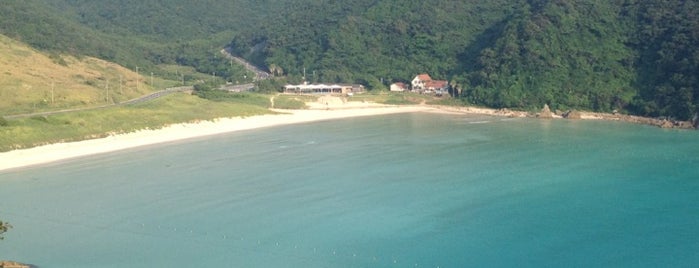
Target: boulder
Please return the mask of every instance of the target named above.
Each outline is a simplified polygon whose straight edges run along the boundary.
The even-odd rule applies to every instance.
[[[694,129],[696,128],[693,122],[689,121],[679,121],[675,123],[677,127],[677,128],[684,129]]]
[[[664,128],[672,128],[674,127],[674,123],[672,121],[668,120],[664,120],[660,123],[659,127]]]
[[[546,103],[541,111],[538,115],[539,118],[553,118],[553,114],[550,110],[549,106]]]
[[[582,117],[581,113],[579,111],[573,110],[571,110],[563,114],[563,117],[567,119],[581,119]]]

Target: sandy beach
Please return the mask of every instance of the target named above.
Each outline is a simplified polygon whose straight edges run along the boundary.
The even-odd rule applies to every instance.
[[[509,117],[538,117],[527,112],[504,109],[495,109],[463,106],[465,107],[420,105],[408,106],[402,105],[398,106],[364,102],[348,102],[338,97],[324,97],[315,102],[307,103],[308,110],[290,110],[270,109],[278,114],[272,114],[248,117],[223,118],[210,121],[204,121],[193,123],[176,124],[153,130],[145,130],[129,133],[113,135],[103,138],[73,142],[52,144],[43,146],[0,153],[0,171],[54,162],[67,159],[117,151],[136,147],[156,144],[245,130],[276,126],[354,117],[401,113],[426,112],[457,114],[474,114]],[[668,121],[631,116],[616,115],[599,113],[582,112],[579,119],[586,120],[606,120],[623,121],[667,127]],[[685,125],[679,125],[679,127],[690,128],[691,124],[685,121]],[[552,114],[552,118],[563,118],[559,115]]]
[[[314,106],[307,110],[272,110],[279,114],[275,114],[247,117],[223,118],[212,121],[203,121],[196,123],[175,124],[160,129],[148,130],[110,136],[109,137],[75,142],[59,143],[37,147],[0,153],[0,171],[54,162],[62,160],[116,151],[143,146],[244,130],[284,125],[336,119],[343,118],[436,110],[432,107],[422,106],[392,106],[369,103],[357,103],[350,105],[337,105],[330,107]]]

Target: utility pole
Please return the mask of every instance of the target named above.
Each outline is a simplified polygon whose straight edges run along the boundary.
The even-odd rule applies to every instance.
[[[140,67],[136,66],[137,77],[136,78],[136,89],[138,92],[139,88],[139,68]]]
[[[123,94],[123,84],[122,75],[120,74],[119,76],[120,94],[124,95]]]
[[[106,101],[109,102],[110,102],[109,86],[109,79],[107,79],[106,82]]]
[[[151,87],[155,87],[154,84],[153,76],[153,72],[151,72],[151,84],[150,82],[151,86]]]
[[[52,81],[51,86],[51,103],[54,104],[54,81]]]

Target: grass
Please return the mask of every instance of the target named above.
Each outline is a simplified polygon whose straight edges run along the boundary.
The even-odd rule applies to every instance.
[[[181,93],[171,95],[149,102],[136,105],[117,107],[47,116],[40,116],[20,119],[6,120],[5,126],[0,126],[0,151],[6,151],[23,148],[27,148],[51,143],[76,141],[107,136],[112,133],[123,133],[146,129],[156,129],[167,125],[226,117],[251,116],[269,113],[266,106],[239,101],[215,102],[186,94]]]
[[[150,83],[150,78],[116,64],[94,58],[87,57],[77,58],[69,56],[43,53],[21,43],[4,36],[0,35],[0,65],[3,71],[0,72],[0,115],[8,115],[41,112],[65,109],[98,106],[114,102],[118,102],[134,98],[156,90]],[[165,81],[154,79],[154,85],[166,85]],[[137,76],[140,83],[138,89],[136,86]]]
[[[317,96],[299,95],[292,95],[282,94],[274,97],[274,108],[283,109],[306,109],[307,107],[306,102],[312,102],[317,100]]]
[[[216,90],[204,90],[200,91],[195,91],[195,94],[200,97],[211,101],[246,104],[268,108],[270,108],[271,104],[268,96],[260,94],[244,92],[231,92]]]
[[[76,141],[145,129],[160,128],[167,125],[226,117],[249,116],[269,113],[269,96],[260,94],[212,92],[212,101],[183,93],[169,95],[165,97],[136,105],[121,106],[18,119],[7,119],[2,116],[101,106],[133,99],[166,87],[181,86],[183,76],[187,82],[211,79],[210,75],[197,73],[193,68],[173,65],[160,65],[154,71],[142,69],[138,72],[113,63],[90,57],[77,58],[70,56],[44,53],[5,36],[0,35],[0,126],[0,152],[59,142]]]

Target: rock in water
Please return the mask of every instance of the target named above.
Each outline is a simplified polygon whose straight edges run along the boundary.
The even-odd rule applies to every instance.
[[[541,118],[553,118],[553,114],[550,110],[549,106],[546,103],[543,108],[539,114],[538,117]]]

